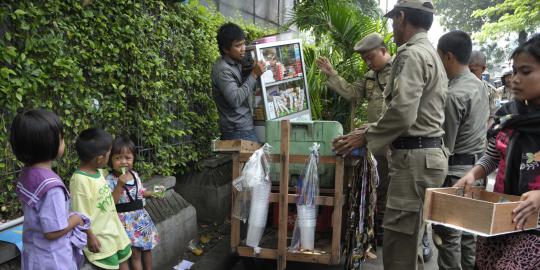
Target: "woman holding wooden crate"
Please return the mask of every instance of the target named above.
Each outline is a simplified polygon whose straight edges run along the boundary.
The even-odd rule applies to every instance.
[[[512,91],[515,96],[515,100],[509,102],[496,112],[496,122],[488,133],[488,147],[486,153],[468,173],[457,182],[455,186],[464,186],[466,194],[476,179],[484,178],[498,168],[494,190],[496,192],[521,196],[522,202],[513,211],[513,221],[516,225],[516,229],[522,229],[525,222],[528,218],[537,218],[540,207],[540,33],[537,33],[515,50],[512,55],[513,64]],[[480,269],[540,269],[540,229],[526,231],[505,235],[486,238],[479,237],[477,244],[476,267]]]

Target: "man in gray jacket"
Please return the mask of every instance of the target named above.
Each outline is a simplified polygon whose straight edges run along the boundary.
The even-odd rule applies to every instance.
[[[217,36],[217,41],[221,56],[214,64],[211,75],[213,95],[218,111],[220,120],[219,125],[222,140],[226,140],[243,139],[258,142],[254,128],[252,114],[249,102],[256,85],[258,79],[264,71],[264,64],[261,62],[255,64],[250,74],[244,78],[242,75],[242,67],[241,62],[244,58],[245,54],[245,36],[243,31],[238,25],[231,23],[225,23],[219,28]]]

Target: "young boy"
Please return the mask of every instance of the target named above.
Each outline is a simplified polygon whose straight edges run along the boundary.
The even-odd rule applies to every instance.
[[[241,63],[245,55],[245,36],[243,31],[238,25],[231,23],[225,23],[219,29],[217,35],[218,46],[221,56],[214,64],[211,75],[213,90],[213,96],[217,107],[220,120],[219,125],[222,140],[244,139],[257,142],[258,140],[255,133],[249,100],[254,90],[258,79],[261,75],[265,68],[262,62],[255,63],[252,71],[245,79],[242,75],[242,67]]]
[[[70,191],[72,195],[72,209],[90,217],[91,223],[91,229],[87,231],[88,245],[84,252],[88,260],[93,264],[104,269],[129,269],[127,261],[131,255],[130,241],[121,222],[118,217],[112,195],[105,179],[106,171],[99,169],[107,165],[112,144],[112,136],[102,129],[93,128],[82,131],[74,144],[80,160],[80,167],[73,175],[70,182]]]

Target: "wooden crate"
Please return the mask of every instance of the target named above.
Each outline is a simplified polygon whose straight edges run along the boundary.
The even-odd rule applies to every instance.
[[[213,140],[212,143],[212,151],[217,152],[226,152],[247,153],[251,153],[263,146],[258,143],[246,140]]]
[[[515,228],[516,224],[512,222],[512,210],[516,208],[520,202],[520,196],[515,196],[485,191],[483,187],[474,187],[469,198],[462,196],[462,189],[456,188],[430,188],[426,190],[426,195],[424,209],[424,218],[426,221],[451,227],[483,236],[492,236],[509,233],[518,231]],[[531,229],[538,227],[538,214],[536,216],[529,218],[524,226],[524,230]]]

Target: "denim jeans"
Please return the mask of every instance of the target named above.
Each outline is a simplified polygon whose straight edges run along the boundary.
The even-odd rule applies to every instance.
[[[250,129],[252,130],[242,130],[227,132],[222,132],[221,139],[224,140],[234,140],[238,139],[247,140],[259,143],[254,129]]]

